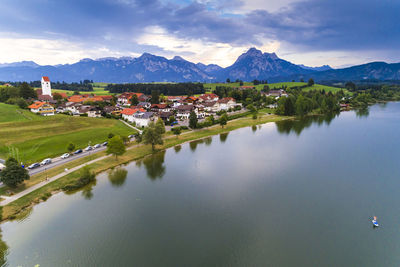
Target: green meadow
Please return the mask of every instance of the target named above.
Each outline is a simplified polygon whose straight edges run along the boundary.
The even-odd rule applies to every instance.
[[[17,154],[20,160],[27,164],[41,160],[45,158],[59,156],[66,152],[66,147],[69,142],[75,143],[77,149],[84,148],[89,144],[94,144],[106,141],[107,137],[110,132],[117,135],[126,135],[133,134],[134,130],[117,120],[100,118],[75,117],[64,115],[58,115],[46,117],[33,114],[28,111],[19,109],[15,106],[0,103],[0,143],[0,158],[7,158],[10,154]]]

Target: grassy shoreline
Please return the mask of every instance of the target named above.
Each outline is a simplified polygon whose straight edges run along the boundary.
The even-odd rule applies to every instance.
[[[79,170],[68,174],[63,177],[40,188],[3,207],[2,216],[2,220],[14,219],[23,217],[29,214],[32,207],[36,204],[46,200],[53,194],[61,191],[64,186],[76,182],[79,178],[80,174]],[[173,137],[164,139],[164,144],[157,147],[157,151],[161,151],[179,145],[211,136],[232,131],[240,128],[284,120],[293,118],[273,115],[263,115],[255,120],[249,116],[230,121],[223,129],[218,125],[209,128],[197,130],[183,134],[178,137]],[[150,145],[141,145],[128,150],[125,154],[117,159],[109,157],[89,165],[92,171],[98,174],[114,167],[140,159],[153,153]],[[54,175],[63,170],[66,166],[60,166],[60,168],[55,168],[52,172]],[[42,174],[35,177],[39,183],[44,178]],[[79,159],[75,164],[79,165]],[[86,162],[90,160],[85,159]]]

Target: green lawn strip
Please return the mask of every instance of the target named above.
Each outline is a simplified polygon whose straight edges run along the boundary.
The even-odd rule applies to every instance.
[[[163,150],[186,142],[204,138],[210,136],[231,131],[243,127],[288,119],[288,117],[282,117],[274,115],[267,116],[262,116],[254,121],[250,116],[230,121],[223,129],[218,125],[205,129],[196,130],[178,137],[165,138],[163,146],[157,146],[157,150]],[[58,191],[66,185],[75,182],[79,177],[79,170],[78,170],[42,187],[39,189],[3,207],[3,219],[12,218],[21,211],[31,206],[31,205],[49,197],[52,192]],[[153,153],[150,145],[141,145],[127,151],[123,156],[119,156],[117,161],[114,157],[109,157],[89,165],[96,174],[119,165],[142,158]],[[44,176],[38,176],[39,182]],[[54,170],[54,174],[61,170]]]
[[[11,123],[25,121],[30,121],[34,120],[38,121],[43,119],[43,117],[39,116],[36,115],[27,110],[20,109],[20,108],[14,105],[4,104],[5,103],[0,103],[0,128],[2,123]]]
[[[84,148],[91,142],[92,145],[103,142],[107,139],[108,134],[112,133],[116,135],[124,135],[135,134],[135,130],[116,120],[97,118],[86,118],[66,116],[59,116],[59,121],[55,120],[51,120],[36,122],[30,122],[16,123],[12,125],[8,125],[0,129],[0,156],[4,157],[8,156],[10,146],[17,148],[19,151],[20,160],[27,164],[49,157],[59,156],[66,151],[66,145],[70,142],[74,143],[77,148]]]

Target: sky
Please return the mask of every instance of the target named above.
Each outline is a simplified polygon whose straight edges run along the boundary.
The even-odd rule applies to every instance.
[[[5,63],[30,60],[42,65],[51,65],[73,63],[85,58],[121,57],[126,56],[136,57],[146,52],[170,58],[177,55],[195,63],[218,64],[223,67],[233,64],[237,57],[253,46],[265,52],[275,52],[279,57],[297,64],[304,64],[310,66],[330,65],[337,68],[374,61],[400,62],[400,30],[398,19],[400,12],[400,1],[396,0],[201,0],[194,1],[190,0],[0,0],[0,8],[2,15],[0,21],[0,63]]]

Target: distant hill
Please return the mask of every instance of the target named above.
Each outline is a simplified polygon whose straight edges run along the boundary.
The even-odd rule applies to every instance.
[[[317,81],[340,81],[373,79],[378,80],[400,80],[400,64],[390,64],[382,62],[375,62],[343,69],[333,69],[327,65],[319,67],[309,67],[302,65],[297,65],[280,58],[274,53],[266,53],[251,47],[247,52],[242,54],[231,66],[224,68],[214,64],[207,65],[200,63],[195,64],[177,56],[171,59],[146,53],[136,58],[131,57],[90,59],[83,59],[73,64],[69,64],[50,66],[42,66],[30,61],[0,64],[0,81],[32,81],[39,80],[41,76],[49,76],[52,81],[76,82],[87,79],[99,82],[122,83],[165,82],[224,82],[228,78],[235,80],[252,81],[256,79],[272,82],[280,82],[313,78]]]

